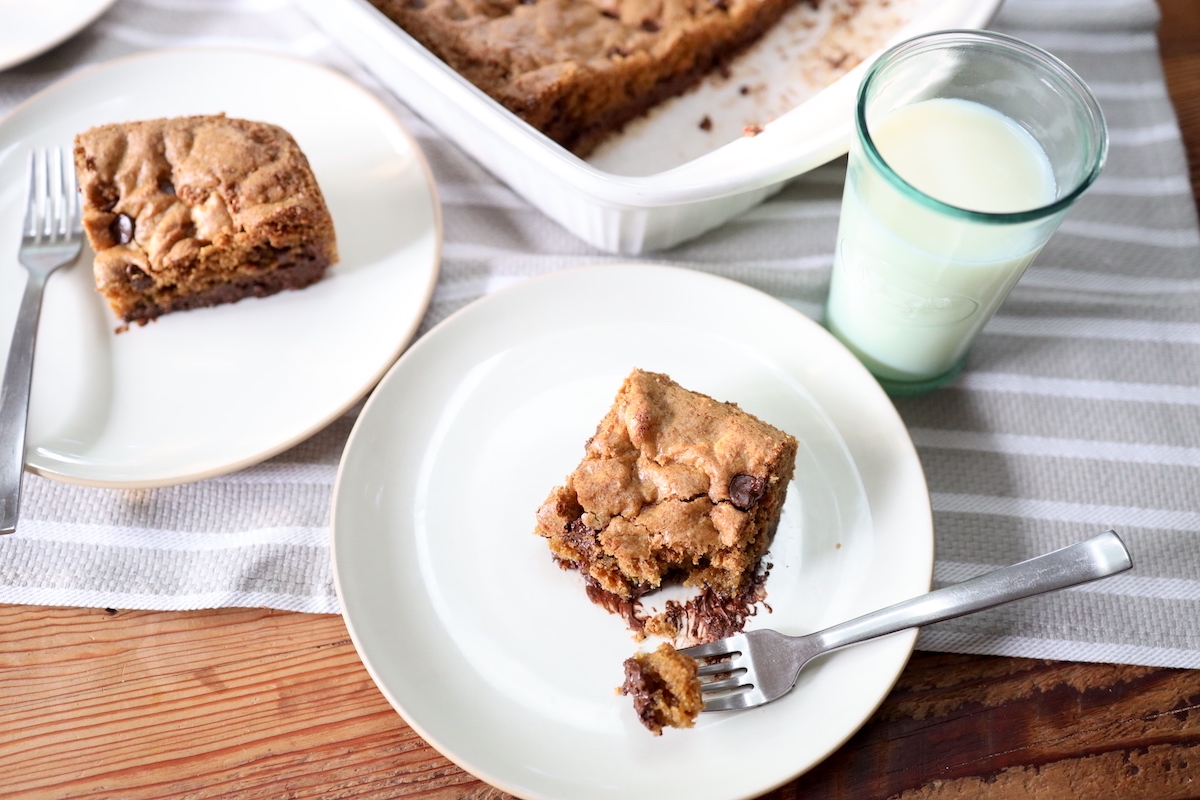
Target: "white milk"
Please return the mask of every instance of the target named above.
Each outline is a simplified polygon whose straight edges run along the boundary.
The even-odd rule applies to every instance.
[[[896,381],[923,381],[946,373],[963,358],[969,345],[1048,238],[1060,215],[1024,223],[975,222],[932,210],[888,183],[859,151],[852,153],[842,209],[826,323],[877,376]],[[932,99],[895,109],[870,130],[882,158],[906,181],[929,196],[959,208],[993,214],[1037,209],[1055,200],[1054,180],[1048,157],[1032,137],[1007,117],[981,104],[958,99]]]

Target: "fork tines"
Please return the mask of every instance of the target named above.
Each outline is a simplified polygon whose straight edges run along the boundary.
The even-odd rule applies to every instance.
[[[43,148],[31,151],[29,159],[29,193],[23,232],[26,243],[39,244],[58,244],[81,230],[81,206],[73,165],[65,162],[62,147],[55,147],[51,150]]]
[[[749,675],[748,664],[745,660],[748,646],[744,633],[725,639],[684,649],[679,652],[699,661],[698,673],[701,683],[701,690],[705,700],[705,711],[731,710],[745,707],[747,698],[742,696],[754,688],[748,679]]]

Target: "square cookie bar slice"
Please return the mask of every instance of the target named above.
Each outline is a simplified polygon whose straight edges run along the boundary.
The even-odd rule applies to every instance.
[[[613,405],[586,446],[583,460],[562,486],[555,487],[537,513],[537,533],[547,538],[553,556],[584,574],[592,586],[624,600],[634,599],[661,586],[665,579],[678,577],[688,586],[698,586],[724,597],[738,596],[753,581],[779,520],[798,447],[795,438],[743,411],[737,406],[685,389],[665,375],[636,370],[623,383]]]
[[[270,295],[285,289],[299,289],[318,281],[338,258],[333,222],[306,157],[289,133],[274,125],[216,115],[185,117],[103,125],[76,136],[74,154],[84,205],[83,224],[96,255],[94,265],[96,287],[122,322],[143,324],[166,313]]]

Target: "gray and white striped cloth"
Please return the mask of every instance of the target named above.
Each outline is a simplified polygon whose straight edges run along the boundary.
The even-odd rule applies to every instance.
[[[1134,552],[1136,570],[1108,581],[927,628],[918,645],[925,649],[1200,668],[1200,236],[1176,119],[1165,89],[1154,33],[1159,14],[1152,0],[1012,0],[995,27],[1053,50],[1082,74],[1102,101],[1111,129],[1111,157],[1104,176],[1077,206],[981,337],[961,378],[947,390],[896,402],[919,449],[934,503],[937,541],[936,583],[956,581],[1115,526]],[[337,612],[328,559],[327,524],[334,471],[356,412],[351,412],[312,439],[261,465],[228,476],[172,488],[132,491],[79,488],[29,476],[20,532],[0,540],[0,602],[161,609],[249,605],[313,612]],[[334,66],[378,93],[416,134],[432,164],[446,215],[442,274],[420,332],[481,295],[530,276],[606,259],[528,206],[390,96],[287,0],[120,0],[95,25],[49,54],[0,74],[0,113],[77,68],[141,50],[187,45],[237,45],[298,55]],[[696,241],[653,258],[745,281],[816,317],[826,294],[845,166],[835,163],[803,177],[766,204]]]

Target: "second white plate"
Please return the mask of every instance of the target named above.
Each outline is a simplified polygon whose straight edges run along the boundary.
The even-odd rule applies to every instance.
[[[308,157],[334,219],[341,260],[322,281],[306,289],[228,305],[166,315],[150,325],[115,334],[118,323],[94,288],[89,247],[75,265],[56,271],[48,284],[39,328],[26,455],[28,467],[40,474],[75,483],[124,488],[169,485],[227,472],[265,459],[321,429],[364,395],[394,361],[419,324],[437,277],[441,236],[439,207],[428,167],[416,143],[391,112],[365,90],[332,71],[298,60],[247,51],[198,49],[159,52],[112,62],[72,77],[38,94],[0,121],[0,253],[16,256],[25,199],[27,155],[31,147],[71,146],[74,135],[97,124],[171,116],[218,113],[279,124],[293,135]],[[14,257],[0,264],[0,352],[6,354],[25,277]]]
[[[416,343],[375,390],[350,437],[335,486],[332,534],[335,579],[346,622],[363,661],[390,702],[422,736],[465,769],[520,797],[571,800],[634,798],[717,800],[757,796],[815,765],[854,732],[884,697],[906,662],[916,634],[907,632],[833,654],[805,671],[796,690],[775,704],[745,712],[702,715],[697,728],[653,737],[638,724],[629,699],[613,693],[622,680],[622,661],[638,648],[621,620],[588,602],[580,575],[555,567],[544,540],[532,534],[535,508],[575,465],[625,375],[634,367],[666,372],[685,386],[737,404],[798,437],[803,445],[781,523],[770,553],[769,607],[750,624],[802,634],[928,590],[932,566],[932,522],[923,475],[906,430],[880,387],[844,348],[816,324],[769,296],[737,283],[687,270],[641,265],[605,265],[551,274],[486,297],[450,318]]]
[[[4,24],[0,26],[0,71],[33,58],[53,48],[88,26],[111,6],[115,0],[0,0],[0,18]]]

